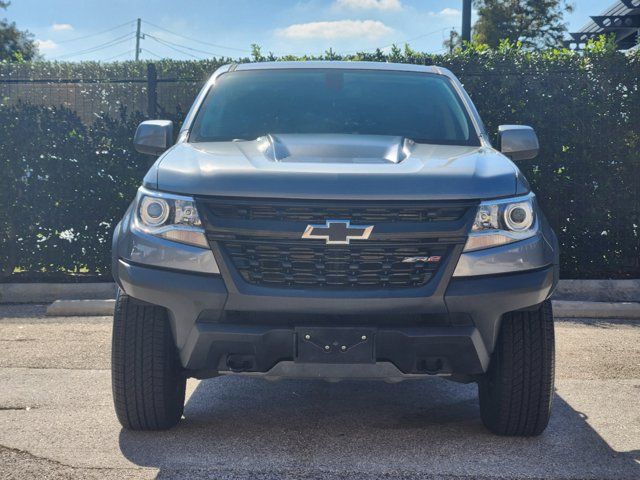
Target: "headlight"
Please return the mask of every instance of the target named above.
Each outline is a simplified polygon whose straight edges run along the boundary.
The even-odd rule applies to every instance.
[[[151,191],[141,187],[138,194],[138,200],[134,227],[143,232],[170,240],[205,248],[209,248],[193,198]]]
[[[479,206],[473,226],[466,243],[464,250],[466,252],[497,246],[510,243],[532,237],[537,233],[537,222],[535,214],[535,197],[532,193],[524,197],[482,202]]]
[[[140,203],[139,212],[140,218],[143,224],[148,227],[155,227],[163,225],[169,217],[170,209],[169,203],[165,199],[144,196]]]

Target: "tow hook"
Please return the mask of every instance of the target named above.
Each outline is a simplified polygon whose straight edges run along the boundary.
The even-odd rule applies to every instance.
[[[230,370],[235,373],[250,371],[254,369],[255,361],[255,357],[252,355],[228,354],[230,355],[227,355],[226,364],[229,369]]]

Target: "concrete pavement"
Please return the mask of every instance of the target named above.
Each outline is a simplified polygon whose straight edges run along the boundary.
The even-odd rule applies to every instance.
[[[375,382],[345,382],[336,384],[308,381],[284,381],[276,383],[243,378],[223,378],[201,381],[189,380],[185,419],[171,432],[123,432],[116,420],[111,402],[109,359],[111,319],[107,317],[42,318],[44,308],[2,306],[0,310],[0,478],[336,478],[540,478],[640,479],[640,322],[574,320],[557,322],[558,347],[557,392],[551,424],[543,436],[532,439],[501,438],[491,435],[480,425],[476,386],[456,384],[437,379],[391,385]]]

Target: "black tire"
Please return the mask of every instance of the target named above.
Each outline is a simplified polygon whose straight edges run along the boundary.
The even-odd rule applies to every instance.
[[[177,424],[183,414],[186,383],[186,377],[182,371],[165,308],[140,302],[119,291],[117,296],[114,318],[112,342],[112,386],[115,409],[119,421],[124,428],[132,430],[158,430],[171,428]]]
[[[502,322],[496,346],[491,358],[488,372],[479,381],[480,408],[482,421],[487,428],[496,434],[510,436],[536,436],[544,431],[549,421],[554,392],[555,352],[553,313],[550,301],[544,301],[537,310],[511,312],[503,316]]]

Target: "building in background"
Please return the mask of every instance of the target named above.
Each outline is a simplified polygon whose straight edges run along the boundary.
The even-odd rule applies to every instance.
[[[640,32],[640,0],[616,0],[611,6],[598,15],[590,16],[591,20],[578,31],[568,34],[572,37],[564,42],[566,46],[573,49],[582,49],[588,40],[596,38],[603,34],[615,34],[615,40],[620,50],[626,50],[634,48],[638,48],[638,44]]]

